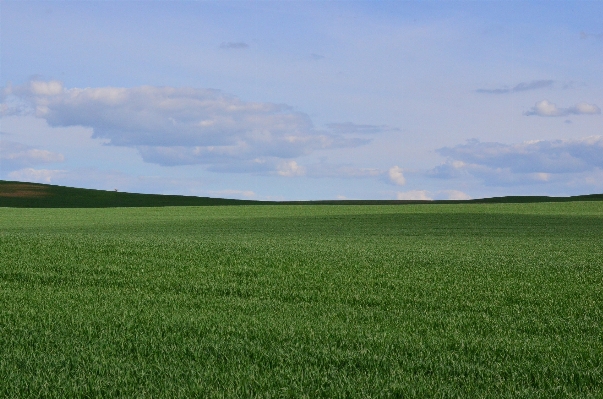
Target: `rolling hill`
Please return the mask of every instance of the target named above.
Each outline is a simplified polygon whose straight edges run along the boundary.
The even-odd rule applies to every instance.
[[[143,194],[68,187],[55,185],[0,180],[0,207],[35,208],[96,208],[119,207],[152,207],[175,206],[207,206],[230,205],[316,204],[333,205],[372,205],[432,203],[515,203],[584,201],[603,200],[603,194],[597,194],[568,197],[520,196],[498,197],[458,201],[444,200],[429,201],[399,200],[330,200],[308,201],[260,201],[173,195]]]

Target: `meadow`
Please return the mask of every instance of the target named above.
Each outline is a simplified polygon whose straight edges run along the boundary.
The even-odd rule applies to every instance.
[[[360,397],[597,398],[603,395],[603,201],[497,204],[335,205],[291,205],[77,209],[0,208],[0,397]]]

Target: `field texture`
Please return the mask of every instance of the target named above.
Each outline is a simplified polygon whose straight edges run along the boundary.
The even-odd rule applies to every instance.
[[[441,397],[480,397],[547,398],[603,396],[603,201],[555,203],[374,206],[255,206],[76,209],[26,209],[0,208],[0,397]]]

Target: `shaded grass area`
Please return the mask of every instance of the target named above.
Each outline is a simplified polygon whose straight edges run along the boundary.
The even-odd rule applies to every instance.
[[[373,206],[273,206],[80,209],[0,209],[0,397],[130,396],[149,397],[599,397],[603,394],[603,202],[570,202],[566,203]]]
[[[248,204],[255,201],[249,201],[202,197],[171,195],[142,194],[88,189],[76,188],[35,183],[28,183],[0,180],[0,207],[35,208],[95,208],[118,207],[152,207],[175,206],[204,206]]]
[[[153,207],[176,206],[208,206],[231,205],[273,205],[277,204],[288,205],[390,205],[429,203],[447,204],[458,203],[527,203],[591,201],[603,201],[603,194],[596,194],[568,197],[524,196],[516,196],[489,198],[459,201],[443,200],[432,201],[412,200],[330,200],[308,201],[259,201],[172,195],[143,194],[76,188],[35,183],[28,183],[0,180],[0,207],[35,208],[96,208],[119,207]]]

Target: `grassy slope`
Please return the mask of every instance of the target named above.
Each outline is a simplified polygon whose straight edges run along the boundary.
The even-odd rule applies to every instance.
[[[75,188],[35,183],[28,183],[0,180],[0,207],[39,208],[94,208],[117,207],[149,207],[174,206],[243,205],[296,204],[360,205],[376,205],[430,203],[518,203],[541,202],[595,201],[603,200],[603,194],[586,195],[573,197],[520,196],[480,199],[464,201],[409,201],[387,200],[340,200],[279,202],[240,200],[187,196],[142,194]]]
[[[52,185],[6,181],[0,181],[0,207],[39,208],[95,208],[118,207],[149,207],[172,206],[234,205],[244,203],[253,203],[253,201],[245,201],[215,198],[186,196],[142,194],[75,188]]]
[[[603,393],[603,341],[601,337],[603,311],[603,202],[569,202],[565,203],[378,206],[301,206],[74,209],[0,209],[0,397],[136,396],[279,397],[601,397]]]

